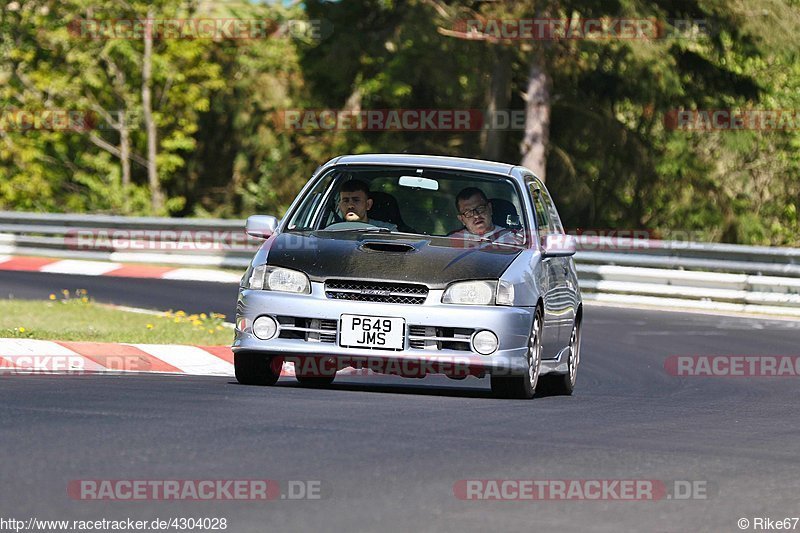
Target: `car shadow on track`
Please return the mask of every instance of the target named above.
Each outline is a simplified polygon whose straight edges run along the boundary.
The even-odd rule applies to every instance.
[[[497,399],[488,387],[468,387],[446,386],[435,384],[427,384],[423,385],[417,384],[389,383],[335,383],[325,386],[310,386],[291,381],[280,381],[271,388],[301,389],[326,391],[359,392],[385,394],[397,394],[426,396],[472,398],[481,399]],[[533,399],[550,396],[549,394],[537,393]],[[229,384],[240,385],[237,381],[230,381]]]

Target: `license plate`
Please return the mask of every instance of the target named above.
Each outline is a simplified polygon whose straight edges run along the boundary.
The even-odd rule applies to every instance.
[[[341,316],[340,339],[340,347],[355,347],[394,350],[402,350],[404,346],[405,319],[394,317],[378,317],[346,314]]]

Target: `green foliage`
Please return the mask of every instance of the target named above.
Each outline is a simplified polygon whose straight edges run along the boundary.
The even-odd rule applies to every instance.
[[[232,331],[224,325],[224,315],[212,313],[188,314],[183,311],[147,314],[123,310],[94,302],[85,290],[70,291],[65,289],[50,294],[50,301],[0,300],[0,336],[14,338],[93,342],[202,345],[209,346],[231,345]]]

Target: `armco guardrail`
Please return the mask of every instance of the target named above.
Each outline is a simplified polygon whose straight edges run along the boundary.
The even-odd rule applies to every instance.
[[[99,260],[126,263],[159,263],[175,265],[209,266],[242,269],[248,265],[253,253],[261,241],[247,237],[244,231],[244,221],[217,219],[185,219],[154,217],[121,217],[117,216],[25,213],[0,211],[0,254],[45,256],[50,257]]]
[[[621,303],[632,302],[723,310],[769,312],[800,316],[800,249],[625,238],[592,237],[578,236],[579,251],[576,258],[581,287],[587,299]],[[41,256],[121,262],[206,266],[242,269],[246,267],[261,240],[246,237],[243,220],[198,219],[21,213],[0,211],[0,254]]]
[[[579,237],[579,251],[576,258],[581,288],[588,299],[619,303],[632,302],[720,310],[761,312],[800,316],[800,249],[675,241],[591,238]]]

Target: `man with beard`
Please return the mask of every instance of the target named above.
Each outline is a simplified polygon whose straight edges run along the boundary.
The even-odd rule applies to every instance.
[[[355,179],[350,179],[343,184],[339,191],[337,206],[342,218],[344,222],[361,222],[378,227],[387,228],[393,231],[397,231],[397,225],[390,223],[376,220],[368,218],[368,212],[372,207],[373,201],[370,197],[369,187],[363,181]]]

